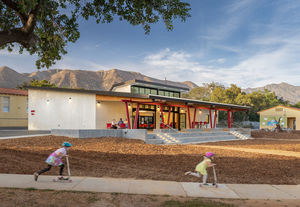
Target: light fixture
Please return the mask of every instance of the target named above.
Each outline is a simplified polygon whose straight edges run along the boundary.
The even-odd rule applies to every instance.
[[[47,99],[47,103],[49,103],[49,101],[51,100]]]
[[[100,105],[101,103],[101,101],[97,101],[97,104]]]
[[[73,101],[72,100],[71,96],[70,98],[69,96],[69,102]]]

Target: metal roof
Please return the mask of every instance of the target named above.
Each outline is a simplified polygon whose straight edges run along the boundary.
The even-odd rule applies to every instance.
[[[12,95],[16,95],[27,96],[28,94],[27,90],[16,89],[10,88],[0,88],[0,94]]]
[[[158,86],[171,88],[178,89],[186,91],[189,91],[190,89],[191,88],[175,85],[173,85],[171,81],[171,84],[155,82],[147,81],[138,79],[134,79],[132,80],[131,80],[119,83],[112,85],[112,88],[111,86],[110,91],[115,87],[124,85],[128,85],[136,83],[139,83],[153,85]],[[168,83],[170,83],[169,81]],[[174,84],[176,84],[175,82]]]
[[[100,95],[113,96],[123,97],[136,98],[145,98],[145,99],[149,98],[148,95],[140,94],[136,94],[123,92],[105,91],[96,90],[82,89],[64,88],[59,88],[41,87],[27,86],[26,88],[30,89],[39,90],[59,91],[63,92],[78,93],[83,93]]]
[[[193,99],[179,98],[156,95],[149,94],[149,98],[152,99],[156,99],[169,101],[180,102],[187,104],[190,103],[202,105],[212,106],[213,109],[215,106],[224,107],[232,109],[243,109],[247,110],[251,108],[252,107],[238,105],[230,104],[221,103],[213,102],[204,101]]]

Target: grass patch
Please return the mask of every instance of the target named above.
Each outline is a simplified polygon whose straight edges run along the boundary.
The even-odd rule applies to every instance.
[[[26,191],[34,191],[38,190],[38,189],[31,187],[23,189]]]
[[[166,201],[160,206],[163,207],[234,207],[235,205],[223,203],[222,202],[210,201],[206,201],[198,199],[194,199],[196,200],[185,201],[183,202],[172,200]]]
[[[88,204],[91,204],[99,200],[101,200],[95,196],[89,196],[87,200]]]

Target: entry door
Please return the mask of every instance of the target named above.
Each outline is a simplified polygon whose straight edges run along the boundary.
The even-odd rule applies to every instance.
[[[179,119],[180,121],[179,128],[180,126],[179,130],[185,129],[186,127],[186,114],[184,113],[180,113],[180,119]]]
[[[287,118],[287,127],[294,130],[296,129],[296,118]]]

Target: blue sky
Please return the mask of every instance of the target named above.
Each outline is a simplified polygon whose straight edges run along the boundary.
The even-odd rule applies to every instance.
[[[155,78],[182,81],[190,80],[199,85],[213,81],[228,85],[233,83],[243,88],[263,86],[267,84],[286,82],[300,87],[300,1],[295,0],[190,0],[192,10],[190,18],[184,23],[174,21],[174,30],[170,32],[166,31],[165,26],[161,23],[153,25],[150,35],[145,35],[141,26],[132,26],[125,22],[120,22],[116,19],[113,23],[98,25],[92,19],[88,21],[80,20],[80,27],[81,37],[76,43],[67,45],[68,54],[52,68],[67,69],[96,70],[107,70],[115,68],[130,71],[136,71]],[[5,65],[21,72],[32,72],[36,71],[35,63],[36,57],[26,54],[20,55],[15,52],[11,53],[3,50],[0,53],[0,65]]]

